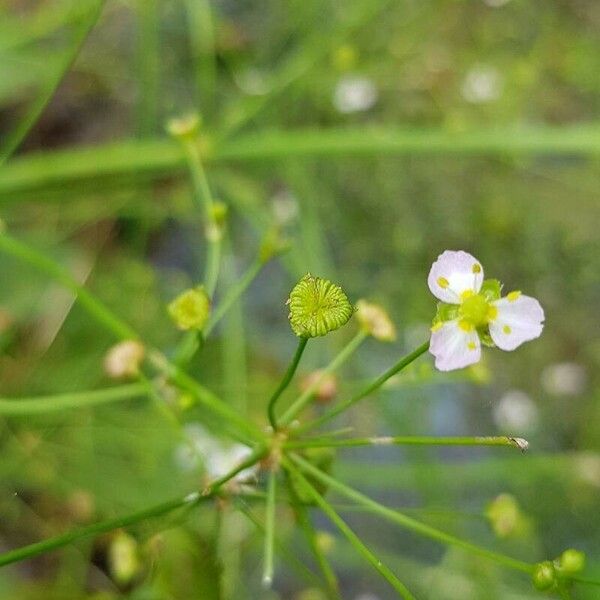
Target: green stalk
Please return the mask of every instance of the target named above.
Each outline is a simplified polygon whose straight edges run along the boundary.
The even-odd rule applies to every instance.
[[[134,383],[101,390],[67,393],[30,398],[8,399],[0,397],[0,414],[12,416],[19,415],[33,415],[70,409],[96,406],[112,402],[145,396],[147,392],[146,385],[142,383]]]
[[[275,470],[270,470],[268,478],[265,514],[265,532],[264,559],[262,583],[265,588],[270,588],[273,582],[274,566],[274,552],[275,524],[276,502],[276,491],[277,475]]]
[[[308,341],[308,338],[300,337],[297,349],[291,362],[280,384],[273,394],[269,401],[268,408],[268,415],[269,421],[274,431],[277,431],[277,425],[275,411],[275,406],[278,399],[283,392],[288,386],[297,368]]]
[[[118,338],[122,340],[139,338],[138,334],[128,325],[117,317],[99,300],[90,292],[79,284],[66,269],[40,252],[4,232],[0,232],[0,251],[22,260],[39,271],[44,273],[71,291],[82,305],[99,323],[103,325]]]
[[[123,516],[93,524],[86,527],[76,529],[58,536],[13,550],[0,555],[0,567],[6,565],[27,559],[68,545],[78,540],[124,527],[171,512],[179,508],[187,506],[194,506],[214,496],[221,486],[243,470],[256,463],[264,455],[256,449],[246,460],[228,473],[212,482],[202,493],[194,492],[184,497],[161,503]]]
[[[284,426],[288,425],[302,410],[311,400],[315,392],[327,376],[333,373],[342,366],[351,355],[357,350],[360,345],[368,336],[367,332],[360,330],[348,343],[341,351],[325,368],[322,372],[321,376],[298,397],[290,407],[285,411],[280,420],[280,424]]]
[[[395,576],[393,572],[378,559],[363,543],[360,539],[345,522],[335,511],[331,505],[324,499],[295,466],[295,465],[285,458],[281,461],[289,471],[294,475],[295,479],[302,487],[314,500],[328,517],[336,526],[358,553],[364,557],[390,584],[399,593],[400,597],[409,600],[415,600],[415,598],[402,582]]]
[[[286,449],[309,448],[320,448],[372,446],[407,445],[434,445],[457,446],[501,446],[517,448],[522,451],[526,450],[529,444],[525,439],[502,436],[451,437],[403,436],[384,437],[371,437],[344,439],[321,438],[289,441],[284,444]]]
[[[404,514],[386,507],[340,482],[325,473],[297,455],[292,454],[291,459],[304,471],[319,481],[360,505],[367,507],[374,513],[405,528],[446,545],[453,545],[469,552],[483,556],[496,562],[506,567],[527,573],[532,573],[533,565],[478,546],[413,519]]]
[[[17,126],[5,139],[0,148],[0,167],[10,157],[23,141],[29,132],[34,126],[51,100],[63,79],[72,66],[89,34],[98,21],[104,5],[104,0],[93,0],[88,12],[82,20],[74,34],[72,43],[62,58],[55,73],[53,73],[42,89],[39,95],[32,104],[25,116]]]
[[[160,56],[159,15],[159,5],[158,0],[137,0],[138,33],[137,38],[137,53],[138,95],[137,105],[138,131],[141,137],[148,137],[156,132],[159,112]]]
[[[371,394],[382,386],[386,381],[409,365],[428,350],[429,346],[429,341],[420,346],[412,352],[404,356],[400,360],[361,391],[346,401],[339,404],[315,420],[304,425],[294,431],[298,434],[319,426],[335,417],[346,410],[365,397]]]

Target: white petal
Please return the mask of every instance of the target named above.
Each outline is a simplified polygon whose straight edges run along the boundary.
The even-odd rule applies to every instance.
[[[446,322],[439,328],[432,332],[429,351],[435,356],[435,365],[438,370],[446,371],[463,368],[479,361],[481,356],[481,349],[479,337],[476,330],[466,331],[458,325],[458,319]]]
[[[481,287],[484,276],[483,268],[477,259],[465,251],[444,251],[432,265],[428,278],[428,284],[431,291],[436,297],[444,302],[456,304],[460,303],[462,293],[468,290],[478,293]]]
[[[520,294],[514,296],[510,295],[492,303],[498,310],[497,316],[489,325],[490,334],[493,340],[500,349],[509,351],[513,350],[525,342],[539,337],[543,328],[544,312],[538,301],[534,298]]]

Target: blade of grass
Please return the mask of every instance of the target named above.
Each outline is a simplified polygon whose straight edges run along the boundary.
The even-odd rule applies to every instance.
[[[13,131],[9,134],[0,147],[0,167],[8,159],[19,146],[36,123],[47,105],[51,100],[64,77],[69,70],[79,53],[88,35],[98,21],[104,4],[104,0],[92,0],[89,11],[81,21],[74,33],[71,45],[65,53],[55,72],[51,74],[39,94],[30,107],[25,116]]]
[[[160,68],[159,7],[158,0],[137,0],[137,58],[138,90],[137,110],[138,132],[141,137],[148,137],[156,132],[159,114],[159,82]]]
[[[286,469],[294,475],[295,479],[308,495],[310,495],[321,509],[336,526],[358,553],[364,557],[388,582],[396,590],[401,598],[408,600],[416,600],[410,592],[402,582],[395,576],[393,572],[380,561],[365,545],[360,539],[322,496],[314,488],[303,475],[301,471],[291,462],[285,458],[281,460]]]
[[[273,582],[274,568],[274,549],[275,527],[276,499],[276,493],[277,475],[273,468],[269,473],[267,487],[267,494],[265,510],[265,528],[264,559],[262,581],[263,587],[270,588]]]

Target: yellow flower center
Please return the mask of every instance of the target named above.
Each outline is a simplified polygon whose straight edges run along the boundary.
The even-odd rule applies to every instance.
[[[461,320],[459,323],[462,328],[467,331],[487,324],[496,318],[497,314],[497,308],[489,303],[484,296],[475,293],[470,290],[466,290],[461,296],[462,301],[459,310]]]

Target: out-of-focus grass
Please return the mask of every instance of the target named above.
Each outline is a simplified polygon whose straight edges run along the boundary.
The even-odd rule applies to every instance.
[[[38,122],[34,118],[61,75],[64,57],[93,2],[10,3],[0,6],[0,146],[8,148],[15,132],[32,128],[19,153],[0,168],[0,215],[11,231],[57,258],[151,342],[172,351],[178,340],[163,307],[179,290],[198,280],[204,249],[178,147],[161,134],[166,117],[201,108],[208,172],[217,193],[231,208],[228,262],[218,294],[251,262],[258,236],[276,219],[283,220],[295,247],[283,263],[262,273],[238,313],[231,313],[192,371],[234,405],[259,415],[294,343],[282,305],[295,276],[308,271],[337,278],[354,298],[371,296],[388,306],[402,334],[395,346],[367,343],[344,373],[342,390],[390,365],[404,348],[420,343],[435,306],[424,283],[430,263],[444,248],[465,248],[481,259],[487,273],[540,298],[548,317],[543,338],[513,354],[487,352],[482,371],[443,380],[422,366],[353,412],[348,421],[362,434],[496,434],[495,408],[508,389],[524,390],[535,403],[537,419],[510,433],[530,438],[531,452],[520,458],[498,450],[361,449],[341,453],[335,472],[390,504],[434,511],[427,518],[451,531],[528,560],[551,558],[570,545],[587,550],[590,576],[600,573],[598,501],[600,492],[599,343],[595,327],[600,299],[598,224],[600,216],[599,13],[594,0],[540,5],[514,0],[496,8],[485,2],[334,2],[244,3],[106,2],[100,20]],[[97,518],[113,516],[198,487],[202,472],[180,470],[174,458],[178,442],[150,401],[140,399],[124,404],[2,419],[1,545],[9,549]],[[182,520],[145,523],[133,531],[143,550],[144,574],[129,588],[110,579],[105,563],[107,538],[0,572],[0,596],[8,598],[218,598],[222,578],[237,598],[259,598],[260,539],[252,523],[238,520],[218,539],[214,512],[199,509]],[[5,256],[0,263],[0,383],[3,396],[32,396],[108,386],[101,360],[111,341],[61,289]],[[370,516],[338,509],[423,599],[535,598],[526,579],[387,527]],[[505,490],[517,496],[533,527],[519,538],[496,541],[482,516],[487,501]],[[331,553],[347,598],[369,591],[389,598],[389,590],[358,564],[342,538]],[[376,90],[377,102],[367,110],[341,113],[332,102],[338,84],[349,77],[366,78]],[[314,583],[283,557],[277,567],[279,597],[288,598]],[[586,377],[574,394],[550,385],[548,366],[576,362]],[[322,365],[349,332],[307,351],[305,370]],[[278,531],[279,542],[302,554],[300,536],[289,523]],[[181,413],[185,422],[205,421],[201,408],[192,407]],[[574,598],[595,598],[596,589],[577,587]]]

